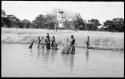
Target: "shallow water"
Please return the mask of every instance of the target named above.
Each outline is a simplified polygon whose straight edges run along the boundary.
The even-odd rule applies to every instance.
[[[62,46],[59,46],[59,50],[47,50],[37,49],[37,46],[35,45],[34,44],[33,49],[28,49],[28,44],[2,44],[2,77],[124,77],[124,51],[103,50],[88,50],[84,48],[76,48],[76,54],[72,55],[63,55],[61,54]]]

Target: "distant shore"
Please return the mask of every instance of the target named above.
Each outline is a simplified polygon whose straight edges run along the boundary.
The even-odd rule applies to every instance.
[[[117,33],[105,32],[89,31],[81,31],[65,30],[60,30],[54,31],[56,30],[36,29],[24,29],[8,28],[1,28],[2,30],[1,37],[2,35],[1,41],[2,43],[13,44],[28,44],[31,39],[37,39],[38,36],[42,36],[45,37],[46,35],[46,33],[50,33],[50,39],[53,36],[55,36],[56,40],[57,43],[61,45],[65,45],[66,40],[68,37],[69,39],[71,35],[74,35],[76,42],[76,47],[79,47],[86,48],[86,42],[88,34],[90,37],[90,49],[107,50],[124,50],[124,33]]]

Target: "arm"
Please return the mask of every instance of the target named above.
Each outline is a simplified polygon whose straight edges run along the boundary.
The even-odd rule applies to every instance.
[[[32,42],[37,42],[39,40],[35,40]]]

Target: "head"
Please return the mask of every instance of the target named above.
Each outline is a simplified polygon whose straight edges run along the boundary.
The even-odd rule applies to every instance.
[[[89,36],[86,37],[89,39]]]
[[[55,38],[55,36],[52,37]]]
[[[39,35],[38,38],[39,39],[40,39]]]
[[[71,35],[71,38],[74,39],[74,37],[75,36]]]
[[[47,36],[49,36],[49,33],[47,33]]]
[[[44,37],[41,38],[44,39]]]

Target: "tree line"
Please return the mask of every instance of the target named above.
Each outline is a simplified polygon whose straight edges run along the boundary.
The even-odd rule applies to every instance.
[[[124,32],[124,18],[115,18],[111,20],[107,20],[101,24],[98,19],[93,19],[87,20],[87,21],[83,19],[80,15],[81,14],[76,13],[73,17],[69,19],[70,18],[66,18],[69,17],[65,15],[65,17],[64,15],[65,20],[63,24],[64,24],[64,27],[60,28],[57,29],[61,29],[76,30],[81,30],[96,31],[103,31],[118,32]],[[2,26],[0,27],[15,28],[30,28],[45,29],[54,29],[58,27],[58,22],[56,18],[57,18],[56,15],[57,14],[52,14],[52,13],[44,15],[43,14],[39,14],[32,22],[27,19],[21,20],[15,16],[13,15],[6,15],[6,13],[3,9],[1,12],[1,17],[2,15],[1,20]],[[101,26],[100,28],[98,27]]]

